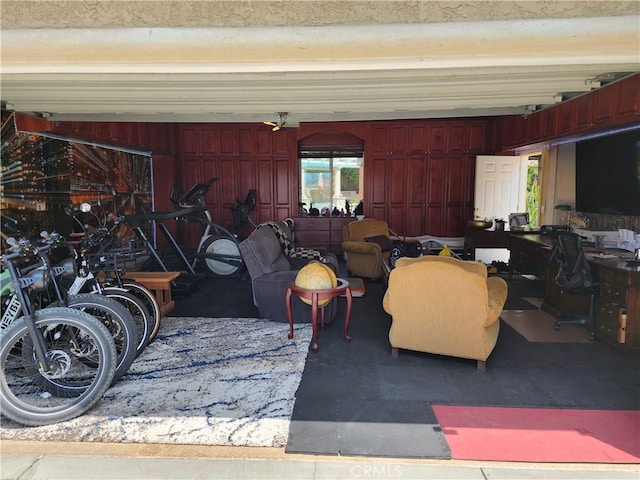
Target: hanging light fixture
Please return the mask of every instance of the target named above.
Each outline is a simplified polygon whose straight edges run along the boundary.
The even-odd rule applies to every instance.
[[[279,120],[275,122],[265,121],[262,123],[269,126],[273,126],[272,131],[277,131],[284,127],[286,123],[288,115],[288,112],[277,112],[277,114],[279,118]]]

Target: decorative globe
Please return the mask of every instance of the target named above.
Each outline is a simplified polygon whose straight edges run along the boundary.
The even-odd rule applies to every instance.
[[[329,289],[337,287],[337,279],[333,270],[327,265],[317,260],[313,260],[300,269],[294,281],[295,286],[311,290],[316,290]],[[328,299],[317,302],[319,307],[326,305],[331,299]],[[306,303],[311,305],[311,300],[300,298]]]

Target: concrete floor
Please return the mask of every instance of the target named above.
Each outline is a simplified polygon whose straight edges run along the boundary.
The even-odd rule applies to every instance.
[[[81,480],[100,479],[334,479],[392,478],[428,480],[432,479],[507,480],[527,479],[590,480],[638,480],[640,476],[640,465],[600,464],[546,464],[399,459],[394,458],[342,457],[286,454],[282,448],[223,447],[199,446],[180,446],[144,444],[112,444],[2,441],[0,471],[2,480],[50,479]]]

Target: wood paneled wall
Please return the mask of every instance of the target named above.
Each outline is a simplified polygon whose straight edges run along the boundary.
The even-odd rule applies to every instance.
[[[640,121],[640,73],[590,93],[527,116],[484,118],[318,123],[306,123],[294,130],[285,129],[275,132],[262,124],[190,124],[65,122],[51,123],[37,120],[39,131],[47,130],[73,137],[113,145],[152,151],[154,160],[154,185],[156,210],[170,210],[172,205],[168,198],[172,184],[179,183],[185,190],[195,183],[218,177],[206,200],[218,222],[227,225],[231,222],[231,207],[237,198],[242,200],[249,189],[257,189],[257,208],[253,215],[255,220],[283,219],[297,213],[299,175],[297,152],[298,140],[315,135],[328,138],[346,133],[363,140],[365,148],[365,215],[385,219],[395,231],[408,235],[428,234],[443,236],[463,236],[467,220],[472,218],[476,154],[513,153],[515,148],[584,132],[591,132]],[[181,233],[182,240],[197,234]]]

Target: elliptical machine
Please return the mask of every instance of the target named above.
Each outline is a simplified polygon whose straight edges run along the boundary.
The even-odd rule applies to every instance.
[[[141,227],[142,222],[153,221],[162,233],[179,261],[180,265],[184,270],[176,280],[172,290],[179,295],[184,294],[200,287],[204,280],[205,274],[197,272],[196,267],[203,265],[209,275],[217,277],[229,277],[240,271],[244,265],[237,238],[228,230],[222,226],[214,223],[208,208],[205,203],[204,198],[210,187],[217,181],[217,176],[204,183],[198,183],[192,186],[187,192],[180,196],[178,186],[174,186],[171,193],[171,200],[177,208],[170,212],[153,212],[146,214],[125,215],[122,220],[130,225],[138,238],[144,242],[151,256],[162,271],[169,271],[161,256],[148,239]],[[181,248],[163,221],[172,219],[201,224],[203,231],[192,258],[188,258],[183,248]]]

